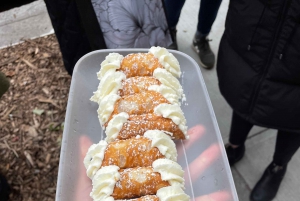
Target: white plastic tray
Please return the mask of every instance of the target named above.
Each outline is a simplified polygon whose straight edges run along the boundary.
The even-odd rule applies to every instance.
[[[228,164],[221,136],[210,100],[198,65],[192,58],[185,54],[177,51],[169,50],[179,61],[183,73],[180,81],[183,87],[187,100],[181,107],[186,117],[189,130],[191,127],[191,139],[183,142],[180,141],[176,142],[179,154],[178,158],[178,162],[185,170],[186,187],[185,191],[193,200],[200,196],[210,194],[214,197],[221,197],[217,200],[228,201],[237,201],[238,199],[230,168]],[[89,100],[95,90],[97,89],[99,82],[96,75],[100,68],[100,64],[110,52],[116,52],[125,56],[130,53],[144,52],[148,52],[148,49],[106,49],[92,52],[82,57],[77,63],[74,70],[71,85],[67,109],[61,150],[57,189],[56,200],[59,201],[90,200],[89,195],[91,183],[87,177],[83,166],[82,151],[86,149],[82,144],[82,140],[83,136],[88,137],[94,144],[104,137],[104,133],[100,126],[97,115],[97,104]],[[87,187],[85,182],[90,182]]]

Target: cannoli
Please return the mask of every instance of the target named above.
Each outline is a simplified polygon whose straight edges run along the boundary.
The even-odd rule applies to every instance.
[[[150,113],[153,113],[155,107],[163,103],[169,103],[167,99],[163,97],[160,93],[153,91],[147,91],[143,92],[131,95],[125,96],[116,101],[114,105],[114,109],[111,114],[111,118],[108,119],[108,121],[115,115],[121,113],[121,112],[125,112],[130,115],[138,115]]]
[[[180,106],[180,100],[185,101],[182,87],[178,79],[181,74],[180,65],[176,58],[164,48],[158,47],[151,47],[148,53],[140,53],[130,54],[125,57],[117,53],[110,53],[101,64],[101,68],[97,75],[100,82],[97,90],[90,99],[99,104],[98,117],[101,125],[106,134],[106,138],[90,147],[84,160],[84,164],[87,170],[87,175],[91,178],[93,186],[90,196],[95,200],[118,201],[123,201],[127,200],[136,201],[189,201],[189,196],[184,193],[184,172],[179,164],[175,162],[177,158],[177,152],[175,144],[171,139],[188,139],[186,121]]]
[[[179,99],[184,99],[183,89],[179,82],[171,73],[164,69],[159,68],[154,71],[153,76],[142,76],[127,78],[123,72],[119,71],[115,72],[116,71],[111,71],[105,74],[99,84],[98,89],[94,93],[90,100],[91,100],[100,104],[101,100],[107,96],[113,94],[118,95],[121,97],[125,95],[130,95],[144,91],[152,90],[161,93],[170,103],[175,104],[179,104]]]
[[[158,81],[155,77],[147,76],[140,76],[136,77],[132,77],[127,79],[122,82],[122,89],[120,89],[119,94],[122,98],[122,96],[131,95],[137,93],[139,93],[143,91],[147,91],[150,86],[155,85],[159,85],[161,84],[159,80]]]
[[[148,130],[156,130],[154,129],[162,130],[171,135],[175,139],[188,139],[187,131],[186,120],[182,111],[178,105],[174,105],[162,103],[155,107],[153,114],[132,115],[128,115],[126,112],[122,112],[112,117],[112,118],[107,125],[106,129],[107,141],[111,141],[117,139],[126,139],[138,135],[142,135]]]
[[[159,47],[152,47],[149,49],[149,53],[140,53],[130,54],[125,57],[117,53],[110,53],[101,64],[101,68],[97,75],[98,79],[101,80],[105,74],[112,72],[119,71],[123,71],[128,79],[129,77],[142,76],[152,76],[154,70],[160,68],[164,68],[174,76],[179,78],[181,74],[180,66],[178,61],[171,52],[170,54],[167,49]]]
[[[108,198],[119,199],[128,199],[135,198],[147,195],[155,195],[159,189],[170,186],[176,186],[180,188],[184,185],[183,171],[180,165],[175,162],[168,159],[159,159],[153,162],[152,166],[148,167],[140,167],[124,169],[121,169],[117,166],[107,166],[100,168],[92,179],[93,187],[91,194],[90,193],[91,197],[95,200],[103,200]]]
[[[158,59],[151,53],[137,53],[135,54],[130,54],[124,57],[118,70],[124,72],[127,78],[131,77],[140,76],[151,76],[153,75],[153,71],[158,68],[163,68]]]
[[[190,199],[190,197],[186,194],[184,192],[180,187],[176,186],[167,186],[169,187],[164,187],[158,190],[156,194],[157,195],[149,195],[134,199],[120,200],[115,200],[118,201],[189,201]]]
[[[87,170],[87,174],[91,179],[99,169],[104,166],[115,165],[121,168],[120,169],[137,167],[144,166],[151,166],[154,161],[160,158],[166,158],[171,160],[176,161],[177,157],[177,152],[175,144],[170,137],[161,131],[154,130],[152,131],[148,131],[143,137],[139,136],[125,140],[120,140],[109,143],[105,141],[101,141],[97,144],[92,145],[89,149],[84,160],[84,164]]]
[[[115,200],[118,201],[160,201],[158,197],[155,195],[145,195],[147,196],[143,196],[139,198],[132,199],[120,200]]]
[[[106,129],[107,141],[112,141],[116,139],[127,139],[139,135],[143,136],[145,132],[149,130],[161,130],[172,137],[172,139],[186,139],[187,137],[181,129],[169,118],[165,118],[161,116],[153,114],[131,115],[130,116],[125,113],[121,113],[113,117],[113,118],[108,124]]]

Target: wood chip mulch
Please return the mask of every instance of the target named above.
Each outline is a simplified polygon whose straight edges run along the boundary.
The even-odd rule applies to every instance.
[[[0,100],[0,172],[6,176],[12,188],[12,192],[10,196],[10,200],[15,201],[51,201],[55,199],[56,186],[60,151],[63,127],[70,83],[71,78],[64,69],[58,43],[54,35],[47,36],[27,41],[21,44],[0,50],[0,71],[4,73],[10,80],[11,85],[9,89]]]

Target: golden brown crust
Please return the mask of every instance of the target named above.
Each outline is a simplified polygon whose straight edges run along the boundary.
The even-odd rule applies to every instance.
[[[155,195],[147,195],[139,198],[124,200],[115,200],[118,201],[159,201],[159,198]]]
[[[154,57],[154,55],[150,53],[137,53],[135,54],[130,54],[124,57],[124,58],[121,63],[121,65],[119,70],[123,72],[126,76],[127,78],[131,77],[140,76],[151,76],[153,75],[153,71],[158,68],[162,68],[164,67],[160,64],[158,59]]]
[[[161,130],[169,132],[173,134],[172,138],[177,139],[185,139],[185,135],[184,134],[179,128],[171,119],[165,118],[164,117],[153,114],[144,114],[140,115],[130,115],[128,121],[124,124],[117,137],[117,139],[126,139],[139,135],[143,136],[142,135],[148,130]]]
[[[107,126],[108,123],[113,116],[122,112],[126,112],[129,116],[134,114],[139,115],[143,114],[152,113],[154,112],[154,108],[160,104],[164,103],[168,103],[170,102],[159,93],[155,91],[145,91],[143,92],[126,96],[124,96],[116,102],[114,106],[114,110],[105,126]]]
[[[140,137],[139,139],[133,138],[125,140],[120,140],[109,143],[105,152],[104,158],[102,162],[102,166],[115,165],[119,166],[121,168],[130,168],[144,166],[151,166],[153,162],[157,159],[164,157],[156,147],[151,148],[151,140],[144,137]]]
[[[136,167],[138,168],[133,168],[123,169],[119,171],[120,175],[120,180],[116,183],[112,196],[115,199],[127,199],[139,197],[146,195],[155,195],[157,191],[159,189],[170,185],[168,181],[163,181],[160,174],[156,172],[154,172],[152,167]]]
[[[132,77],[127,79],[122,82],[122,88],[119,92],[119,94],[121,97],[126,95],[130,95],[144,91],[148,91],[148,87],[152,85],[160,85],[160,81],[153,77],[147,76],[140,76],[136,77]]]

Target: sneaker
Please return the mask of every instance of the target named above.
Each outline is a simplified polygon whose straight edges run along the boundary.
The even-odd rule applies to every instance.
[[[225,147],[226,152],[227,156],[230,166],[234,165],[237,162],[241,160],[244,155],[245,151],[245,146],[244,144],[239,146],[240,147],[235,148],[231,148],[233,147],[229,144],[226,144]]]
[[[200,62],[203,67],[207,69],[212,69],[215,63],[215,56],[210,47],[209,42],[210,40],[207,39],[206,36],[203,36],[199,39],[198,39],[195,37],[194,36],[193,43],[193,47],[194,49],[197,53],[200,59]]]
[[[173,42],[171,45],[167,47],[169,49],[178,50],[177,41],[177,37],[176,36],[177,32],[176,28],[172,28],[171,27],[170,32]]]
[[[267,168],[261,178],[255,186],[250,196],[251,201],[271,201],[276,195],[280,186],[282,180],[285,174],[287,169],[287,165],[283,166],[279,166],[274,163],[271,163]]]

